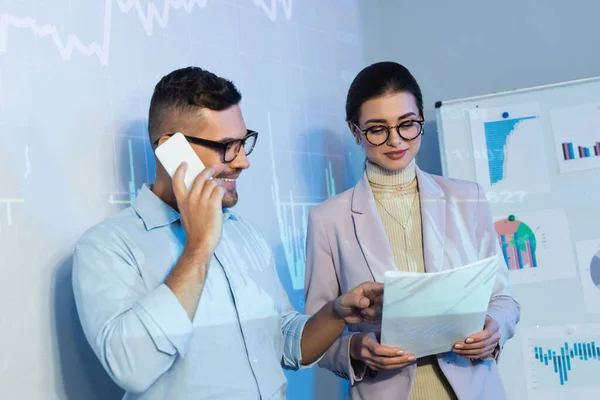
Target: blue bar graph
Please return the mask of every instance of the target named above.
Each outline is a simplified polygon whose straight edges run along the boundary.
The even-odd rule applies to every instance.
[[[516,252],[518,260],[518,265],[519,269],[523,269],[523,263],[522,258],[521,251],[518,251],[518,248]],[[517,232],[515,232],[514,235],[514,241],[515,243],[519,243],[519,236]]]
[[[570,158],[568,159],[574,159],[575,157],[575,155],[573,145],[574,144],[570,143],[568,145],[569,150],[569,154]]]
[[[535,251],[530,251],[529,253],[531,254],[532,262],[533,267],[537,267],[537,264],[536,255]],[[530,249],[534,247],[532,247],[531,239],[528,239],[529,247]]]
[[[534,353],[535,359],[545,366],[551,366],[552,370],[556,374],[561,386],[566,385],[569,381],[571,372],[573,368],[572,360],[579,360],[585,362],[596,362],[600,371],[600,347],[596,346],[596,342],[589,342],[585,343],[577,342],[570,345],[565,341],[558,353],[549,349],[545,349],[540,346],[534,346]]]

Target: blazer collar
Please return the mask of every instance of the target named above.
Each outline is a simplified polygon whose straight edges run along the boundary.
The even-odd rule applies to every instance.
[[[377,210],[374,196],[365,173],[353,191],[351,205],[357,238],[364,256],[375,281],[381,281],[385,272],[396,268],[389,241]],[[443,270],[446,221],[446,204],[444,192],[432,176],[416,167],[420,198],[424,256],[425,272],[433,272]]]
[[[355,187],[352,199],[351,208],[353,213],[363,214],[370,211],[371,204],[375,202],[374,197],[365,171],[361,179]],[[444,199],[444,192],[436,182],[431,175],[423,171],[417,166],[416,169],[416,173],[421,203],[424,203],[424,200],[437,202],[437,199]]]

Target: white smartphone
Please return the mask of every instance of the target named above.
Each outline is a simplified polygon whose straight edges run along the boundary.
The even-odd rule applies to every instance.
[[[178,132],[173,135],[155,150],[155,154],[158,159],[170,176],[173,177],[178,167],[184,162],[189,165],[184,177],[184,182],[188,189],[191,189],[193,183],[198,174],[203,171],[205,167],[183,134]]]

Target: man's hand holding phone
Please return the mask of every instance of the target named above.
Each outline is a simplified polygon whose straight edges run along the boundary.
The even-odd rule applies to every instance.
[[[196,254],[207,254],[208,262],[221,238],[223,223],[222,201],[226,190],[213,177],[216,171],[215,167],[207,167],[196,177],[190,190],[185,185],[184,178],[188,163],[183,162],[177,169],[173,177],[173,188],[183,227],[186,233],[186,251]]]

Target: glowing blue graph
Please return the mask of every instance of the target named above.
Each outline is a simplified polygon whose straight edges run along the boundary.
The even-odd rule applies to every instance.
[[[148,164],[144,153],[147,138],[129,137],[120,137],[123,147],[116,158],[117,163],[117,177],[125,177],[124,181],[119,183],[121,190],[109,196],[109,203],[120,205],[128,205],[132,204],[136,197],[139,186],[142,182],[149,182],[150,174],[147,170],[144,170],[143,166]]]
[[[533,346],[534,356],[539,369],[536,368],[538,380],[546,380],[545,386],[586,385],[590,385],[597,380],[600,375],[600,348],[594,340],[590,342],[574,342],[572,343],[564,342],[560,349],[553,350],[549,344]],[[549,371],[554,377],[554,382],[548,382],[548,376]]]
[[[13,223],[12,218],[12,206],[13,204],[24,203],[24,199],[20,198],[0,198],[0,204],[5,204],[6,208],[6,221],[7,227],[11,227]],[[2,229],[0,225],[0,234],[2,231]]]
[[[272,141],[271,118],[267,113],[270,147],[270,152],[273,176],[272,193],[272,197],[275,205],[279,228],[280,237],[283,245],[287,264],[292,284],[294,291],[303,291],[306,260],[306,243],[308,214],[311,208],[320,202],[301,202],[295,201],[292,191],[289,192],[287,201],[282,201],[280,194],[279,182],[275,173],[275,155]],[[328,161],[325,171],[325,175],[327,198],[331,197],[336,195],[336,185],[333,177],[333,173],[331,161]]]
[[[520,118],[506,119],[497,121],[487,122],[484,124],[486,143],[488,151],[488,161],[490,180],[492,185],[505,179],[506,155],[506,147],[509,141],[510,135],[514,133],[519,123],[522,121],[537,118],[534,116]]]
[[[61,38],[58,27],[50,24],[40,24],[34,19],[30,17],[18,17],[13,15],[0,13],[0,54],[6,53],[8,45],[9,28],[29,29],[40,38],[50,37],[54,43],[62,59],[66,61],[70,60],[73,54],[77,52],[86,57],[96,56],[102,65],[108,65],[109,59],[112,27],[113,5],[117,6],[122,13],[127,14],[134,9],[147,35],[153,35],[155,24],[164,29],[168,26],[171,10],[178,10],[182,9],[189,14],[196,8],[206,8],[209,0],[165,0],[161,11],[152,1],[144,5],[138,0],[105,0],[103,27],[103,33],[101,43],[93,42],[85,45],[78,36],[72,34],[66,39]],[[262,9],[271,21],[276,21],[278,13],[278,7],[282,8],[286,19],[291,21],[293,0],[253,0],[254,5]]]

